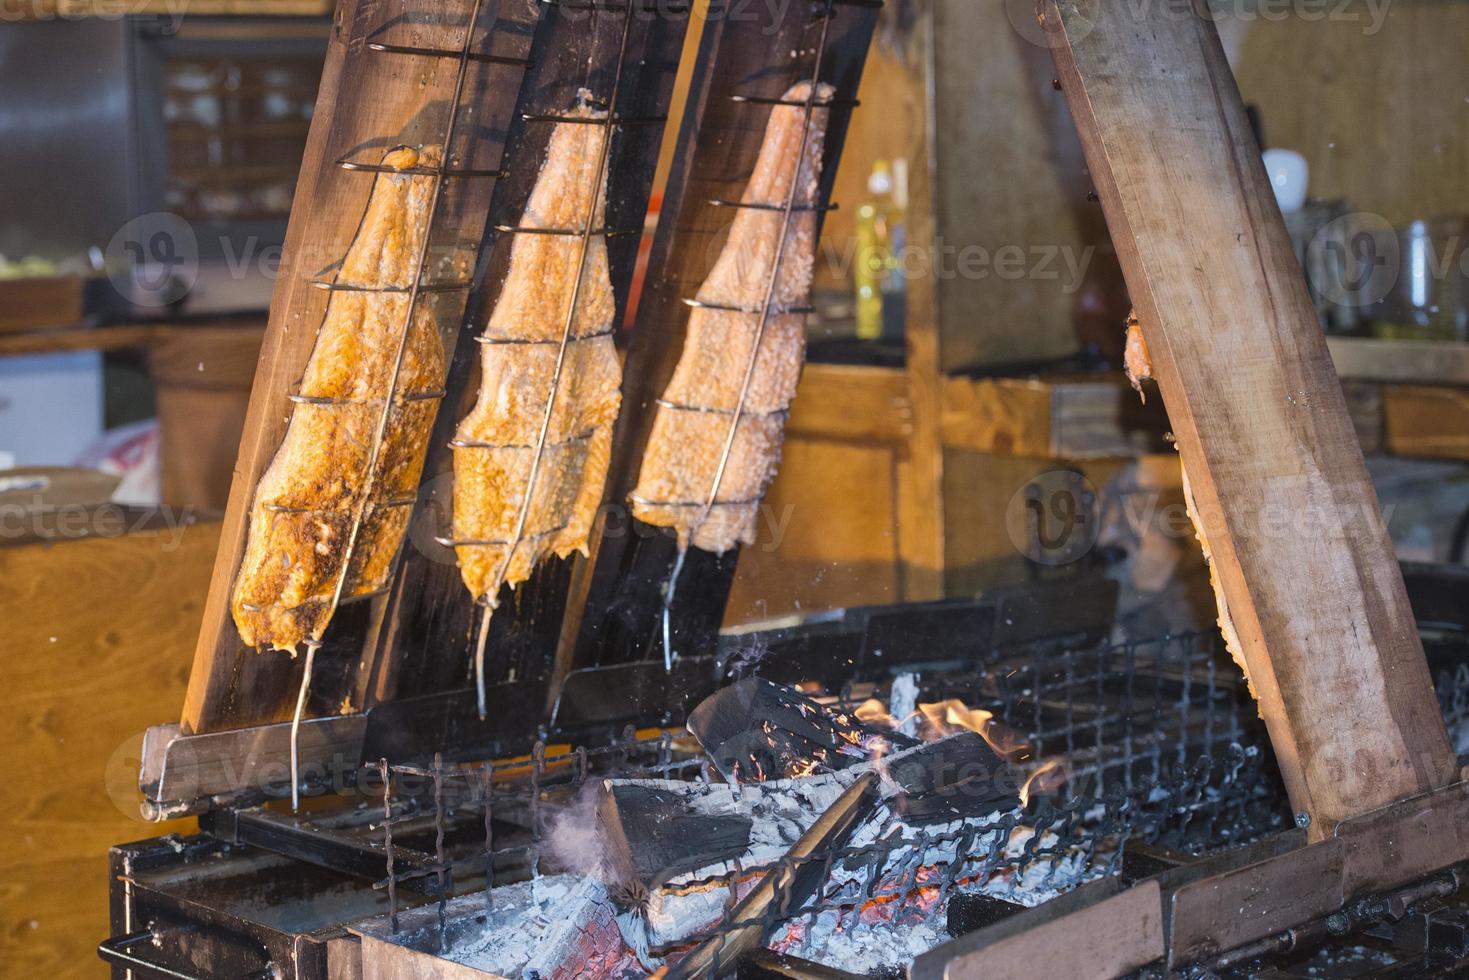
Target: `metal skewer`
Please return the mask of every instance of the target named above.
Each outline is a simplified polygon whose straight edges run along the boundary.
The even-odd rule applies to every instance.
[[[290,755],[292,812],[299,810],[300,786],[299,759],[299,731],[309,690],[316,652],[320,645],[319,641],[308,641],[305,647],[305,658],[302,683],[299,689],[291,726]]]

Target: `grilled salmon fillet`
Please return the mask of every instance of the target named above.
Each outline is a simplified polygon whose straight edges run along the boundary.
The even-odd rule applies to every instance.
[[[634,515],[647,523],[676,529],[680,544],[722,553],[739,543],[754,543],[758,506],[778,466],[786,417],[800,375],[805,349],[805,313],[791,312],[809,304],[817,231],[817,202],[824,137],[833,87],[819,85],[803,151],[801,147],[805,106],[781,104],[772,108],[759,154],[740,202],[765,207],[740,209],[733,220],[726,243],[696,296],[682,355],[658,405],[632,502]],[[786,202],[795,181],[795,194],[778,268],[774,268]],[[803,103],[811,96],[811,82],[800,82],[786,91],[781,101]],[[767,292],[771,310],[760,329]],[[718,469],[727,444],[731,445],[723,472]],[[742,405],[739,398],[748,372],[749,382]],[[732,445],[728,439],[739,412]]]
[[[412,511],[407,502],[416,492],[445,371],[443,346],[431,303],[421,296],[408,327],[401,369],[373,474],[367,471],[408,312],[410,288],[428,224],[434,181],[430,174],[393,172],[438,166],[439,147],[397,147],[381,159],[387,171],[376,176],[362,220],[345,255],[302,378],[282,445],[257,485],[251,507],[246,549],[232,594],[232,614],[242,640],[250,646],[294,651],[301,642],[319,640],[334,612],[337,578],[344,573],[343,599],[383,588]],[[360,511],[362,524],[352,555],[347,555],[353,520]]]
[[[587,105],[585,94],[569,115],[589,121],[554,123],[546,156],[519,227],[562,231],[566,234],[516,232],[506,277],[480,342],[481,381],[475,405],[458,427],[454,444],[453,524],[462,579],[474,598],[494,601],[501,585],[523,583],[543,557],[585,551],[592,522],[601,500],[608,466],[613,425],[620,406],[621,369],[612,335],[615,306],[603,233],[607,176],[602,144],[609,129],[596,123],[606,114]],[[593,227],[582,261],[583,229]],[[562,342],[574,302],[569,335],[563,351]]]

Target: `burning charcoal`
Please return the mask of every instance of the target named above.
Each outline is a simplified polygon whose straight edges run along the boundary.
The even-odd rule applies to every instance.
[[[958,937],[990,925],[1025,909],[1025,906],[983,894],[956,894],[950,898],[947,910],[947,930],[951,936]]]
[[[494,905],[487,915],[482,893],[457,897],[446,904],[447,929],[440,930],[434,905],[403,913],[401,931],[378,919],[353,928],[374,942],[364,942],[365,975],[379,977],[483,977],[487,980],[571,980],[583,977],[616,977],[647,972],[649,964],[641,964],[622,940],[614,909],[599,881],[575,875],[555,875],[496,888]]]
[[[795,690],[752,676],[715,692],[690,713],[687,726],[725,778],[732,781],[761,781],[804,775],[820,765],[839,770],[869,758],[864,746],[876,738],[886,747],[908,748],[918,743],[900,734],[870,727],[855,718],[831,710]]]
[[[537,938],[535,948],[521,975],[528,980],[567,980],[588,976],[615,976],[631,965],[617,920],[617,912],[600,886],[589,880],[583,882],[566,898],[551,906],[554,914],[544,932]]]
[[[734,858],[748,851],[751,843],[751,816],[735,813],[712,813],[700,809],[687,792],[644,784],[605,780],[596,812],[608,870],[608,889],[622,905],[645,904],[647,890],[679,874]]]

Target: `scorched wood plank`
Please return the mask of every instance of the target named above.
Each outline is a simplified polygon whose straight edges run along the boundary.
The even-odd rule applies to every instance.
[[[1318,839],[1347,817],[1450,781],[1455,768],[1402,581],[1352,427],[1345,401],[1213,23],[1203,8],[1044,0],[1040,13],[1152,358],[1225,603],[1294,805],[1311,817],[1310,834]]]

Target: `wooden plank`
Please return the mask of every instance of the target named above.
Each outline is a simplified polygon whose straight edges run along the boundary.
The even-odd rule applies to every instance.
[[[907,376],[901,371],[888,368],[812,363],[803,370],[786,428],[787,435],[848,440],[869,444],[904,444],[912,432],[912,406]]]
[[[1169,969],[1245,944],[1337,910],[1344,901],[1342,872],[1346,847],[1338,840],[1326,840],[1252,864],[1183,885],[1171,894],[1168,942]]]
[[[1038,380],[1014,379],[976,379],[952,377],[944,380],[941,425],[943,443],[947,448],[1021,456],[1046,457],[1051,455],[1051,441],[1053,393],[1050,385]]]
[[[90,329],[75,329],[7,334],[0,336],[0,356],[6,356],[86,350],[117,350],[148,347],[154,328],[147,325],[127,325]]]
[[[7,843],[1,854],[5,972],[14,976],[67,977],[89,964],[100,975],[94,948],[107,934],[107,847],[122,841],[191,830],[184,821],[155,826],[142,821],[137,776],[144,728],[177,710],[204,601],[205,585],[218,539],[217,521],[147,532],[0,547],[0,608],[5,609],[0,674],[0,736],[14,760],[7,773],[0,827]]]
[[[1038,977],[1079,977],[1108,978],[1124,975],[1164,956],[1161,894],[1157,882],[1149,880],[1117,893],[1114,879],[1104,880],[938,947],[918,958],[909,973],[913,980],[1033,980]]]
[[[942,437],[945,448],[998,454],[1080,460],[1128,457],[1165,448],[1163,437],[1167,429],[1167,418],[1156,398],[1150,404],[1142,401],[1120,373],[1094,376],[1045,376],[1030,378],[945,378],[943,389]]]
[[[1469,389],[1410,385],[1382,385],[1381,392],[1384,449],[1396,455],[1441,459],[1469,460]]]
[[[162,499],[171,505],[196,507],[215,512],[224,510],[264,333],[263,321],[229,326],[159,326],[148,350],[148,371],[154,384],[161,443]]]
[[[1339,823],[1334,833],[1345,845],[1345,889],[1347,898],[1389,890],[1426,876],[1435,871],[1469,859],[1469,783],[1457,782],[1443,789],[1414,797]]]
[[[1428,341],[1383,340],[1349,337],[1328,337],[1327,344],[1336,371],[1343,379],[1390,382],[1414,382],[1422,384],[1469,385],[1469,344]]]
[[[336,14],[295,195],[266,335],[255,379],[182,719],[186,732],[212,731],[282,721],[290,716],[303,664],[281,653],[260,653],[243,647],[232,621],[228,598],[245,546],[249,505],[256,484],[278,449],[290,416],[288,394],[301,375],[325,311],[328,294],[310,284],[341,258],[357,228],[371,188],[372,175],[335,166],[342,157],[375,164],[392,145],[442,142],[458,67],[456,59],[388,54],[367,48],[368,41],[455,49],[473,2],[462,0],[423,6],[367,0],[344,0]],[[520,87],[522,69],[514,65],[475,63],[466,80],[464,104],[473,106],[476,125],[460,127],[452,153],[461,168],[484,169],[499,167],[505,127]],[[358,698],[358,664],[372,641],[381,601],[340,609],[318,656],[308,714],[337,713],[343,701]],[[453,180],[431,235],[435,254],[473,259],[458,244],[480,242],[493,181]],[[500,0],[495,26],[479,44],[497,54],[524,56],[539,12],[536,0]],[[452,353],[466,299],[462,293],[446,293],[430,299]]]
[[[1056,62],[1144,332],[1235,632],[1293,803],[1312,818],[1310,833],[1319,839],[1344,818],[1450,781],[1456,770],[1402,581],[1324,341],[1212,21],[1196,8],[1151,9],[1086,0],[1048,1],[1041,10]]]
[[[938,282],[931,276],[910,276],[906,283],[905,361],[912,414],[909,445],[897,468],[898,541],[901,574],[897,598],[908,602],[937,599],[945,596],[946,516],[944,501],[944,454],[940,432],[943,398],[944,343]],[[925,244],[938,240],[942,192],[933,169],[938,128],[936,100],[930,97],[936,73],[936,35],[938,14],[932,6],[924,5],[917,15],[918,50],[923,54],[907,66],[906,85],[913,108],[907,115],[911,121],[905,156],[911,162],[908,225],[909,242]]]

